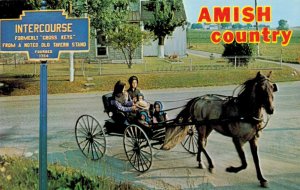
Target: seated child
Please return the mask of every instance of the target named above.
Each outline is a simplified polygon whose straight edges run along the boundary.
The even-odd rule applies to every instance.
[[[149,117],[147,112],[145,111],[141,111],[140,113],[139,111],[138,118],[138,122],[144,126],[149,127],[150,127],[151,121],[150,117]]]
[[[153,107],[154,105],[153,119],[153,123],[158,123],[163,122],[168,120],[167,114],[163,111],[163,106],[161,102],[159,101],[155,101]]]
[[[137,100],[135,104],[137,108],[141,111],[149,111],[150,106],[150,102],[149,104],[148,102],[144,100],[144,95],[142,93],[138,93],[137,98],[136,96],[136,100]]]

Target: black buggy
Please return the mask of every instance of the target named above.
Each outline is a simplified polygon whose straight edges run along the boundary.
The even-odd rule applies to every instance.
[[[166,126],[167,127],[178,126],[173,120],[168,120],[164,122],[153,125],[147,126],[142,125],[133,118],[129,119],[125,113],[118,111],[115,107],[111,105],[112,93],[110,93],[102,96],[102,99],[104,107],[104,112],[108,114],[109,118],[105,122],[104,126],[101,126],[99,122],[92,116],[88,115],[82,115],[77,119],[75,127],[75,137],[80,150],[86,157],[92,160],[99,160],[104,156],[106,149],[106,135],[123,135],[123,140],[124,150],[128,160],[135,170],[142,172],[148,171],[152,164],[152,148],[156,148],[155,146],[164,144]],[[186,136],[181,144],[187,151],[193,154],[197,154],[198,147],[197,142],[198,138],[198,134],[194,126],[195,125],[190,125]],[[123,123],[126,118],[129,123],[129,125]]]

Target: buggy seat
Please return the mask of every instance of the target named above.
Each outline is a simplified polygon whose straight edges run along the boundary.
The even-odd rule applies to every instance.
[[[104,95],[103,94],[102,99],[104,107],[104,112],[107,113],[110,118],[112,115],[113,110],[115,109],[114,106],[111,105],[111,101],[113,98],[112,93],[109,93]]]
[[[109,93],[104,95],[103,94],[102,99],[104,107],[104,112],[107,113],[110,118],[115,122],[120,123],[124,123],[124,122],[127,118],[127,114],[119,110],[114,106],[111,103],[112,99],[113,101],[113,97],[112,93]]]

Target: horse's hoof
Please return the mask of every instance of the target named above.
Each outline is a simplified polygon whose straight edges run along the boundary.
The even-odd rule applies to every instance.
[[[228,167],[227,169],[226,167],[226,172],[232,173],[236,173],[235,168],[233,167]]]
[[[199,163],[198,168],[200,169],[204,169],[206,167],[201,163]]]
[[[260,181],[260,183],[261,187],[266,188],[268,188],[268,181],[264,180],[262,181]]]
[[[214,168],[210,168],[208,169],[211,174],[214,174],[215,173],[215,169]]]

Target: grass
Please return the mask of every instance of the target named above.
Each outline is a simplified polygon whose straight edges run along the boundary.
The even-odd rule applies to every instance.
[[[136,187],[128,183],[117,183],[111,179],[104,177],[90,176],[81,171],[72,168],[66,167],[56,164],[48,165],[48,190],[57,189],[91,189],[95,189],[103,190],[101,189],[114,190],[116,189],[121,190],[140,190],[143,188]],[[38,175],[38,162],[34,160],[28,159],[21,157],[8,157],[0,156],[0,189],[12,189],[16,190],[31,189],[38,189],[39,180]]]
[[[170,63],[163,59],[159,59],[155,57],[145,57],[145,64],[134,64],[132,69],[128,69],[127,65],[123,64],[102,64],[101,71],[101,75],[99,75],[99,64],[85,64],[84,77],[82,69],[82,62],[78,59],[75,64],[76,69],[74,82],[69,82],[69,63],[63,60],[59,62],[48,64],[48,94],[73,93],[80,93],[100,91],[112,91],[114,85],[117,80],[122,80],[126,82],[131,75],[136,75],[140,78],[139,88],[144,89],[185,88],[187,87],[216,86],[234,84],[239,84],[250,78],[254,77],[257,71],[260,70],[266,72],[273,69],[273,75],[272,80],[276,82],[281,81],[291,81],[300,80],[300,74],[295,72],[292,68],[286,67],[281,67],[277,64],[264,62],[257,60],[252,60],[248,67],[238,67],[235,69],[223,59],[219,59],[211,60],[207,58],[197,57],[191,55],[180,60],[181,63]],[[28,64],[21,64],[16,66],[11,66],[15,69],[4,68],[5,74],[0,75],[0,82],[13,83],[22,88],[15,88],[11,95],[19,96],[22,95],[39,95],[39,70],[33,71],[34,65]],[[84,86],[87,83],[94,83],[91,87]],[[91,81],[87,81],[88,77],[92,77]],[[39,64],[34,67],[39,68]]]
[[[93,76],[90,82],[94,83],[94,87],[85,87],[85,83],[87,83],[87,78],[82,76],[76,76],[75,81],[71,83],[68,81],[69,77],[67,75],[63,76],[48,76],[48,94],[71,93],[80,93],[100,91],[112,91],[114,85],[117,80],[127,81],[130,76],[134,74],[138,76],[140,80],[139,87],[142,89],[153,89],[176,88],[196,87],[207,86],[216,86],[234,84],[239,84],[250,78],[254,77],[258,70],[262,70],[265,74],[274,67],[272,79],[274,82],[285,81],[291,81],[300,80],[300,73],[296,74],[294,70],[288,67],[284,67],[280,68],[277,64],[267,63],[256,63],[250,64],[249,68],[244,67],[235,69],[230,66],[220,69],[211,70],[201,69],[194,69],[194,71],[190,71],[189,63],[184,63],[176,65],[162,63],[159,67],[163,70],[157,71],[154,65],[156,58],[149,58],[147,61],[149,66],[148,70],[152,67],[153,71],[145,72],[140,72],[142,65],[134,65],[134,69],[128,69],[126,65],[118,65],[110,66],[112,71],[116,67],[123,67],[124,72],[118,74],[97,76]],[[39,95],[39,77],[34,77],[36,78],[18,79],[23,81],[25,88],[14,90],[11,95]],[[203,60],[199,58],[200,63],[193,63],[194,67],[196,65],[201,66],[209,64],[209,60]],[[49,67],[50,74],[52,68],[58,69],[59,65],[54,66]],[[220,63],[220,64],[229,65],[226,63]],[[180,70],[179,68],[184,68],[184,70]],[[171,66],[173,70],[170,71]]]
[[[300,30],[294,30],[293,33],[291,40],[288,46],[284,47],[281,46],[281,40],[280,42],[279,40],[277,44],[271,44],[261,43],[259,44],[260,52],[260,56],[265,56],[270,58],[271,59],[276,60],[280,60],[280,56],[282,52],[282,57],[283,61],[287,62],[291,62],[300,63]],[[188,41],[188,45],[191,49],[204,51],[218,53],[222,54],[224,49],[222,44],[213,44],[210,40],[210,35],[212,31],[200,30],[189,30],[187,34]]]

